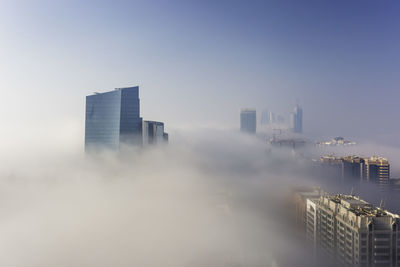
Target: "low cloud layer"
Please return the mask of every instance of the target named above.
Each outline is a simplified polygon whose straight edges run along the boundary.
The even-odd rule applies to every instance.
[[[307,174],[306,166],[284,150],[268,150],[264,140],[223,130],[204,129],[197,131],[182,131],[174,134],[169,145],[140,150],[133,149],[121,154],[105,153],[91,157],[83,155],[81,151],[31,150],[24,153],[16,151],[7,159],[8,164],[1,169],[0,194],[0,266],[222,266],[310,266],[309,254],[293,228],[287,201],[291,186],[316,183]]]

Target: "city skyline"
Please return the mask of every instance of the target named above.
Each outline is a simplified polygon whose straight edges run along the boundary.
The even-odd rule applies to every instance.
[[[0,68],[4,74],[0,84],[5,96],[1,103],[1,119],[10,125],[6,133],[19,132],[22,138],[26,137],[14,122],[22,121],[28,125],[37,125],[59,128],[56,117],[73,122],[76,131],[83,131],[81,96],[108,88],[140,84],[144,100],[143,116],[169,122],[169,127],[177,129],[184,127],[220,127],[235,128],[237,124],[236,110],[244,106],[252,106],[259,110],[266,107],[288,117],[287,113],[297,100],[307,111],[304,123],[307,127],[307,134],[318,136],[349,136],[400,147],[400,142],[396,137],[400,132],[400,127],[395,123],[399,109],[397,103],[399,82],[397,72],[399,59],[397,30],[400,23],[396,11],[400,4],[393,2],[383,4],[366,0],[362,4],[346,1],[328,1],[324,4],[313,1],[275,1],[233,2],[219,1],[202,5],[194,2],[171,1],[167,4],[156,1],[117,2],[117,4],[91,2],[79,3],[75,1],[37,4],[26,1],[3,1],[1,12],[3,40],[1,47],[3,60]],[[368,127],[370,119],[388,126],[384,129]],[[25,115],[16,107],[22,104],[32,111]],[[185,112],[179,112],[182,107],[180,97],[186,99]],[[376,100],[385,104],[374,110]],[[127,16],[128,12],[135,12],[135,17]],[[47,112],[45,102],[53,112]],[[349,113],[352,117],[351,122],[346,119]],[[150,103],[155,103],[155,108],[150,109]]]
[[[400,113],[400,74],[400,2],[368,0],[269,0],[188,0],[83,0],[0,0],[0,120],[2,127],[0,133],[0,266],[81,267],[137,266],[142,267],[257,267],[336,267],[340,264],[347,267],[392,267],[400,264],[400,125],[397,121]]]

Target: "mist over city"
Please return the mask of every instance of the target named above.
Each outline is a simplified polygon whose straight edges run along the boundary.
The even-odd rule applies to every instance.
[[[11,267],[40,266],[143,266],[226,267],[262,266],[281,267],[304,266],[400,266],[400,128],[398,122],[399,109],[400,27],[400,4],[394,1],[315,1],[311,0],[267,1],[180,1],[94,1],[0,0],[0,119],[2,127],[0,135],[0,266]]]

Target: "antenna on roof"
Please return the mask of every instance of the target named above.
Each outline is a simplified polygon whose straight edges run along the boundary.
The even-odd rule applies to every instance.
[[[380,203],[379,208],[382,209],[383,201],[383,199],[381,199]]]
[[[350,195],[353,196],[354,188],[353,186],[351,189]]]

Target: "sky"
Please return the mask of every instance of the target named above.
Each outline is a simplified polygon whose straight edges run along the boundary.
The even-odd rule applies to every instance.
[[[205,127],[238,129],[239,108],[252,107],[260,111],[267,108],[288,117],[297,100],[303,108],[305,133],[310,136],[323,137],[344,136],[354,140],[367,139],[400,147],[398,117],[400,51],[400,4],[396,1],[167,1],[20,1],[0,0],[0,93],[0,118],[5,128],[3,134],[6,138],[27,139],[56,131],[60,141],[74,137],[82,146],[83,140],[85,96],[97,92],[103,92],[118,87],[140,85],[141,113],[144,119],[165,121],[166,129]]]

